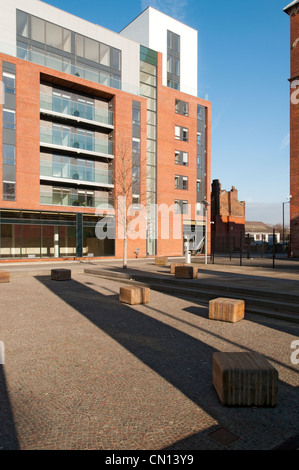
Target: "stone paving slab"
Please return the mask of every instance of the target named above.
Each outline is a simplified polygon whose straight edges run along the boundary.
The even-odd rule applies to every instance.
[[[118,299],[120,282],[88,276],[75,271],[69,283],[53,283],[49,276],[23,276],[12,278],[11,283],[0,285],[0,339],[5,345],[5,362],[0,371],[0,448],[40,449],[175,450],[271,449],[298,434],[299,410],[298,396],[299,384],[298,373],[299,365],[291,364],[291,343],[298,338],[298,325],[248,314],[242,322],[233,324],[209,321],[207,307],[191,301],[152,291],[150,304],[133,306],[122,305]],[[264,355],[279,372],[279,404],[274,409],[242,408],[227,408],[222,406],[212,384],[212,353],[218,351],[256,351]],[[223,444],[213,438],[218,429],[237,437],[229,443]]]

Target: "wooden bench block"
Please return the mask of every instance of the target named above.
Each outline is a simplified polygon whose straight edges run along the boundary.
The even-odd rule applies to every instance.
[[[178,266],[185,266],[188,264],[186,263],[171,263],[170,266],[170,272],[171,274],[175,274],[175,268]]]
[[[71,270],[67,269],[52,269],[51,272],[51,278],[52,280],[61,281],[71,280]]]
[[[3,271],[1,272],[0,273],[0,283],[9,283],[10,281],[10,273],[8,272]]]
[[[131,305],[145,304],[150,302],[150,290],[149,288],[141,287],[121,287],[120,289],[119,300],[120,302],[127,303]]]
[[[261,354],[254,352],[215,352],[213,355],[213,384],[220,399],[223,405],[232,406],[276,406],[278,399],[278,371]]]
[[[168,262],[168,258],[166,257],[156,257],[155,260],[155,265],[163,266],[167,266]]]
[[[245,301],[243,300],[224,298],[218,298],[209,301],[209,318],[215,320],[230,322],[235,322],[239,321],[244,318],[245,312]]]
[[[187,265],[185,266],[176,266],[175,269],[175,278],[186,279],[193,279],[197,278],[198,272],[198,268],[193,266]]]

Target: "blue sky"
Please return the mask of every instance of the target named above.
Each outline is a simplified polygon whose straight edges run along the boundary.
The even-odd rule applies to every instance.
[[[207,93],[212,106],[212,179],[219,179],[223,189],[229,190],[233,185],[239,190],[239,199],[246,201],[246,220],[259,220],[270,224],[282,223],[282,202],[286,201],[289,194],[289,103],[290,31],[289,18],[282,10],[288,4],[288,0],[253,0],[246,2],[238,0],[126,0],[95,1],[89,0],[48,0],[47,3],[57,7],[114,31],[118,32],[144,10],[149,5],[183,22],[198,31],[199,54],[199,91]],[[289,204],[285,204],[285,224],[289,223]]]

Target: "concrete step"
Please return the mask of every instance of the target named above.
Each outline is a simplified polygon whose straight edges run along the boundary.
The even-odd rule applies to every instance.
[[[299,303],[295,297],[299,297],[275,292],[281,295],[275,296],[272,291],[263,291],[261,296],[261,291],[252,289],[230,287],[229,289],[225,288],[219,288],[219,285],[211,284],[198,283],[198,280],[191,280],[187,281],[176,279],[162,278],[156,275],[147,275],[136,273],[122,273],[103,270],[85,269],[84,273],[113,280],[117,279],[125,283],[135,284],[153,289],[162,292],[172,294],[206,303],[210,300],[217,297],[232,297],[245,300],[246,311],[267,316],[278,318],[295,322],[299,322]]]

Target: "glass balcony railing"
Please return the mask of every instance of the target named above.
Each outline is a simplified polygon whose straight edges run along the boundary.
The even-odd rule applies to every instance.
[[[49,177],[65,179],[71,179],[75,181],[83,181],[98,184],[106,184],[113,185],[113,171],[108,171],[98,170],[94,168],[81,165],[74,165],[70,163],[61,163],[57,162],[41,161],[40,164],[40,175],[43,177]]]
[[[40,109],[50,111],[56,113],[61,113],[67,115],[72,116],[91,121],[95,121],[97,123],[107,125],[113,125],[113,112],[109,111],[102,110],[95,107],[86,103],[82,103],[65,98],[63,98],[41,94],[40,99]]]
[[[112,197],[106,198],[101,198],[89,195],[74,194],[70,192],[55,192],[51,193],[45,192],[40,192],[40,204],[47,205],[69,206],[82,207],[91,207],[95,208],[101,205],[101,209],[109,209],[113,208],[114,201]]]
[[[83,131],[78,130],[77,134],[74,132],[50,128],[41,127],[40,132],[40,143],[47,144],[71,148],[84,150],[90,152],[94,152],[103,154],[108,155],[113,155],[113,142],[109,140],[100,139]]]
[[[29,61],[52,69],[61,72],[76,76],[100,84],[116,89],[122,90],[135,95],[139,95],[139,87],[133,85],[127,84],[119,79],[119,77],[112,77],[102,71],[86,66],[80,66],[71,63],[70,59],[48,52],[43,53],[36,51],[30,50],[24,47],[17,46],[16,51],[16,56],[21,59]],[[4,50],[8,49],[6,46]],[[15,56],[15,53],[11,54]]]

